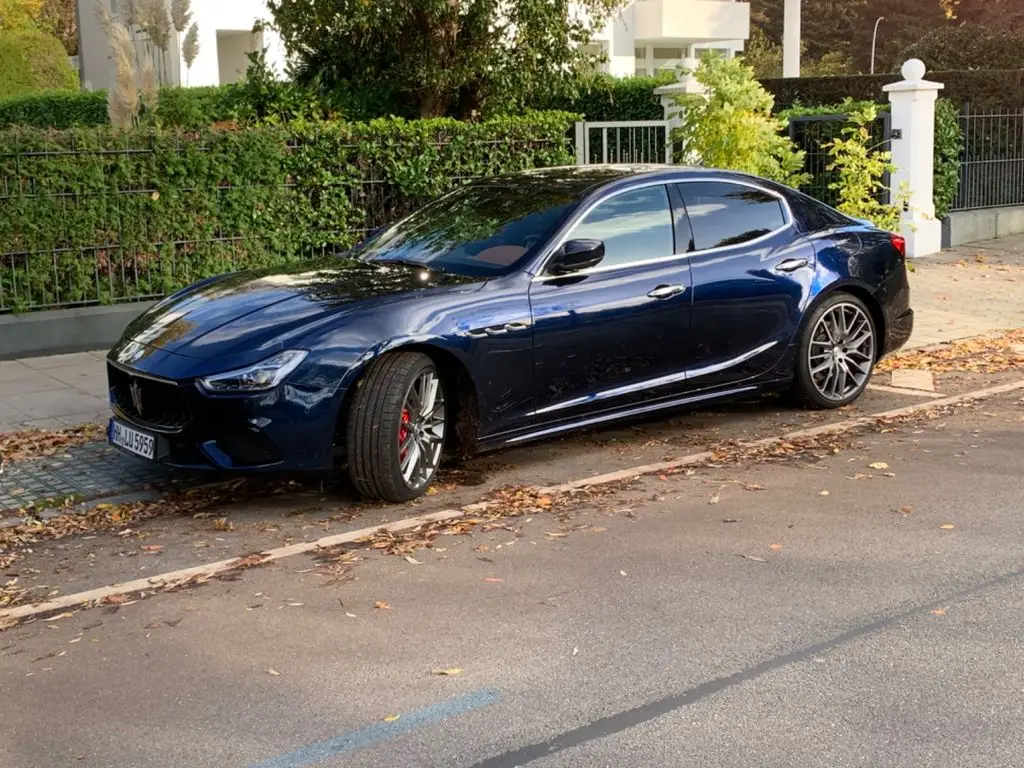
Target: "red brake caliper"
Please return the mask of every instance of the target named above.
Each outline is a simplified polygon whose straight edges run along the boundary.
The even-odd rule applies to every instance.
[[[408,429],[406,425],[410,422],[410,415],[408,409],[403,409],[401,415],[401,423],[398,435],[398,442],[400,450],[400,458],[403,458],[408,451],[408,445],[403,450],[402,446],[408,435]]]

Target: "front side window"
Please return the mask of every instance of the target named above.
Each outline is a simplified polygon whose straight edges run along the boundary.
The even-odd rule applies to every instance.
[[[688,182],[679,185],[693,231],[694,246],[697,251],[742,244],[778,230],[787,224],[780,199],[767,192],[753,187],[725,182]]]
[[[599,204],[579,222],[569,235],[569,239],[595,239],[604,242],[605,254],[600,266],[616,266],[674,255],[674,235],[672,215],[666,186],[658,185],[633,190],[619,194]]]

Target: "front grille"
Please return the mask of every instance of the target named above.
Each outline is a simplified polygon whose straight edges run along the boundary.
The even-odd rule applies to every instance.
[[[180,389],[175,385],[132,374],[108,363],[108,378],[111,402],[120,411],[137,423],[163,429],[178,430],[191,420],[190,410]]]

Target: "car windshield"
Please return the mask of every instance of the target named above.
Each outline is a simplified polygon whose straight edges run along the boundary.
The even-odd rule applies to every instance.
[[[519,268],[547,238],[578,201],[579,186],[550,180],[518,179],[463,187],[427,205],[396,224],[381,231],[359,249],[359,258],[366,261],[411,263],[442,272],[485,277],[507,274]]]

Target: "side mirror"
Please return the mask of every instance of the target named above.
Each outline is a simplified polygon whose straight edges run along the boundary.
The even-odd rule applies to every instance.
[[[548,272],[555,275],[565,275],[580,271],[596,265],[601,262],[605,254],[605,247],[603,241],[590,239],[568,240],[553,256],[548,266]]]

